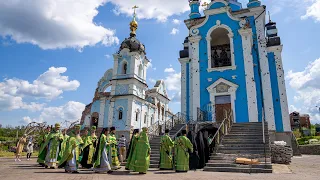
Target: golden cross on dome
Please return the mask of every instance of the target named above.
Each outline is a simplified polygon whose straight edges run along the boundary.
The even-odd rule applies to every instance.
[[[140,8],[139,7],[135,5],[135,6],[131,8],[134,9],[134,18],[136,15],[136,9]]]

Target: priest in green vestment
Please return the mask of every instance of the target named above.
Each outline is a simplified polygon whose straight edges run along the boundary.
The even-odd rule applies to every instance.
[[[187,172],[189,169],[189,151],[192,152],[193,152],[193,146],[189,139],[186,136],[187,133],[186,130],[182,130],[182,136],[181,136],[176,139],[175,146],[175,168],[176,172]]]
[[[68,142],[69,135],[67,135],[67,129],[63,129],[62,134],[63,136],[63,140],[61,144],[61,148],[59,156],[62,157],[64,156],[64,152],[66,151],[67,142]]]
[[[94,159],[94,171],[97,173],[108,173],[108,174],[112,173],[111,167],[109,161],[111,154],[111,149],[110,145],[111,145],[110,141],[109,128],[104,128],[101,133],[94,156],[93,161]]]
[[[56,123],[55,126],[54,130],[49,134],[44,145],[40,151],[39,150],[40,154],[41,154],[46,151],[45,162],[45,167],[48,168],[52,168],[52,169],[56,168],[56,167],[59,162],[58,163],[60,148],[60,146],[63,140],[63,136],[61,132],[60,131],[60,124]]]
[[[91,131],[89,135],[88,133],[87,135],[88,131],[86,131],[86,135],[85,134],[84,140],[84,144],[82,148],[83,149],[82,154],[82,158],[81,163],[82,167],[86,168],[90,169],[89,168],[93,167],[94,161],[93,163],[93,158],[95,151],[95,150],[97,143],[97,139],[98,141],[96,134],[96,126],[92,126],[90,131]]]
[[[39,144],[39,148],[40,150],[43,149],[42,153],[41,154],[39,150],[39,152],[37,161],[40,165],[45,166],[45,159],[47,152],[47,147],[45,147],[45,143],[48,136],[49,136],[51,129],[49,125],[40,136],[39,141],[38,139]]]
[[[149,168],[150,162],[150,158],[151,150],[148,138],[148,134],[147,133],[148,129],[145,127],[144,127],[138,138],[137,144],[136,144],[133,155],[131,160],[131,164],[132,170],[136,172],[139,172],[139,174],[146,174],[146,173]]]
[[[129,146],[129,150],[127,152],[127,157],[125,169],[128,170],[133,169],[132,165],[131,167],[132,158],[134,151],[135,148],[138,140],[139,134],[139,129],[134,129],[131,140]]]
[[[109,138],[111,145],[110,143],[111,151],[111,155],[112,161],[110,162],[112,162],[111,166],[113,170],[117,170],[121,168],[120,165],[120,163],[118,157],[117,147],[118,143],[117,141],[116,134],[115,136],[116,131],[115,127],[111,127],[110,130],[111,131],[110,134],[110,140]]]
[[[81,126],[79,125],[77,125],[73,128],[75,129],[71,131],[70,136],[67,140],[66,146],[64,151],[63,156],[59,162],[59,167],[63,167],[65,168],[65,172],[70,173],[78,173],[78,166],[80,151],[80,147],[83,143],[82,139],[80,136],[80,130]]]
[[[169,131],[167,128],[165,131],[165,135],[161,137],[160,148],[160,169],[163,170],[169,170],[173,169],[172,154],[172,148],[174,144],[172,140],[169,135]]]

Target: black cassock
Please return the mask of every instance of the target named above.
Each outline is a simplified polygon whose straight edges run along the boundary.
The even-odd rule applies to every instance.
[[[206,160],[205,159],[205,145],[204,141],[203,134],[200,130],[197,134],[196,139],[197,146],[198,150],[199,160],[198,169],[203,169],[201,168],[205,167]]]
[[[205,148],[204,151],[205,155],[204,153],[205,157],[205,163],[207,163],[209,161],[210,153],[208,138],[209,135],[208,130],[203,130],[203,139]]]
[[[197,169],[199,164],[199,160],[198,149],[196,139],[196,134],[193,132],[189,131],[187,136],[188,138],[191,142],[193,146],[193,152],[188,154],[190,155],[189,159],[189,169],[191,170],[195,170]]]

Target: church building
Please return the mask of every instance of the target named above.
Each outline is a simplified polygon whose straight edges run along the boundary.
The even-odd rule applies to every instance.
[[[152,89],[148,89],[148,86],[146,82],[147,76],[147,69],[149,61],[146,55],[145,46],[136,38],[136,32],[138,25],[134,16],[133,20],[130,24],[131,33],[129,38],[126,38],[121,44],[119,51],[113,55],[114,61],[113,69],[108,69],[98,83],[93,100],[85,109],[82,114],[81,123],[84,127],[89,127],[95,125],[100,130],[105,127],[116,127],[119,136],[120,135],[124,134],[129,140],[130,130],[135,129],[141,129],[144,127],[156,127],[168,118],[172,116],[168,106],[170,100],[168,97],[165,84],[163,80],[158,80]]]
[[[229,110],[232,114],[235,123],[259,122],[265,120],[268,124],[270,135],[273,140],[283,140],[290,142],[291,136],[291,132],[284,73],[281,54],[283,47],[277,33],[276,23],[270,20],[266,24],[266,6],[263,6],[259,0],[248,0],[247,8],[243,8],[241,3],[236,0],[213,0],[209,3],[204,4],[203,16],[200,13],[200,0],[189,0],[191,12],[188,19],[184,21],[190,33],[183,43],[184,49],[180,51],[181,75],[181,111],[191,119],[195,120],[204,115],[206,121],[211,121],[222,122],[224,115],[224,110]]]

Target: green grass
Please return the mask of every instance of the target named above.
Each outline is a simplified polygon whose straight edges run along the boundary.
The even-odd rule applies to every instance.
[[[305,145],[310,143],[308,142],[306,144],[306,141],[308,141],[311,139],[316,139],[320,141],[320,136],[307,136],[309,137],[297,138],[297,140],[300,146],[301,145]]]
[[[15,157],[15,153],[6,151],[0,151],[0,157]],[[38,152],[34,152],[33,154],[32,152],[32,156],[38,156]],[[22,157],[26,157],[27,152],[26,154],[26,152],[22,152]]]

